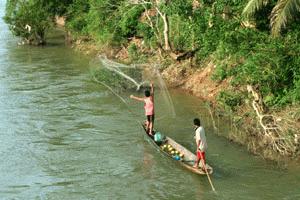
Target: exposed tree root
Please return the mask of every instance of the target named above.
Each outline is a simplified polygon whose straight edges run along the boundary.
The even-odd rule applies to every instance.
[[[292,155],[298,151],[297,145],[299,140],[294,138],[298,137],[298,136],[294,127],[289,124],[296,123],[290,120],[283,120],[283,119],[270,114],[266,114],[265,108],[263,104],[262,98],[258,91],[257,91],[249,84],[247,87],[248,92],[252,94],[253,97],[252,106],[256,113],[260,126],[262,130],[263,137],[266,142],[266,145],[271,147],[275,151],[283,155]]]

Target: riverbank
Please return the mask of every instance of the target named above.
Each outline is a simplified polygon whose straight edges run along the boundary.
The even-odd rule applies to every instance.
[[[0,187],[1,199],[170,199],[174,200],[187,199],[217,200],[222,199],[237,199],[243,200],[256,199],[300,199],[299,184],[300,176],[300,163],[280,163],[267,161],[251,154],[245,148],[217,135],[230,132],[223,127],[230,126],[230,121],[220,120],[216,117],[225,118],[222,112],[214,108],[215,125],[220,128],[213,133],[210,113],[203,101],[178,89],[169,91],[176,109],[176,117],[171,119],[160,115],[156,127],[192,151],[195,147],[190,120],[199,112],[207,131],[209,146],[207,159],[214,169],[211,179],[218,194],[213,193],[206,177],[200,177],[186,170],[156,151],[143,136],[141,127],[136,123],[137,117],[128,113],[127,107],[106,88],[92,81],[90,67],[97,65],[95,55],[87,56],[75,51],[64,43],[64,32],[47,33],[47,44],[41,47],[17,45],[19,39],[12,35],[6,23],[0,18],[1,35],[0,40],[0,94],[0,117],[1,141],[0,150],[5,158],[0,164],[1,174]],[[140,120],[143,116],[141,106],[136,102],[129,102],[133,113],[140,113]],[[169,114],[167,105],[157,104],[158,113]],[[193,65],[190,69],[187,61],[185,74],[199,70]],[[6,1],[0,0],[0,15],[3,16]],[[156,96],[156,102],[164,102],[164,96],[160,94]],[[132,91],[126,90],[121,95],[128,98]],[[96,23],[103,22],[94,17],[90,17],[91,21]],[[167,67],[168,57],[162,64],[165,70]],[[87,19],[86,15],[80,13],[76,16]],[[83,3],[93,1],[73,1]],[[98,44],[91,40],[91,44]],[[154,59],[159,60],[156,54]],[[180,180],[181,186],[177,186]],[[60,7],[54,4],[55,8]],[[96,1],[101,3],[106,1]],[[78,7],[73,7],[78,11]]]
[[[219,81],[213,80],[213,77],[216,72],[216,64],[217,60],[212,56],[196,67],[192,60],[175,61],[166,54],[155,53],[150,55],[143,54],[143,61],[150,65],[159,61],[161,64],[161,73],[168,86],[182,89],[191,94],[207,102],[211,108],[211,120],[216,121],[221,119],[231,121],[233,129],[229,134],[219,134],[222,127],[215,126],[216,133],[232,141],[243,145],[252,153],[269,160],[298,159],[299,151],[300,136],[297,131],[300,129],[300,105],[294,105],[276,110],[269,110],[263,111],[260,104],[259,95],[254,88],[247,88],[243,86],[232,86],[230,78]],[[78,51],[94,56],[104,55],[111,59],[127,63],[136,62],[140,62],[131,58],[129,49],[125,47],[119,48],[102,47],[90,41],[85,41],[85,39],[78,39],[72,43],[72,47]],[[238,96],[240,102],[231,109],[229,105],[236,100],[234,95]],[[128,47],[133,43],[140,48],[138,40],[132,40]],[[225,92],[229,89],[236,92],[231,96]]]
[[[127,63],[159,63],[161,72],[170,86],[181,88],[209,102],[212,110],[219,110],[230,116],[230,120],[239,133],[230,133],[227,137],[231,140],[246,145],[251,152],[260,154],[265,158],[275,160],[279,157],[296,158],[299,154],[299,133],[300,93],[299,46],[297,42],[300,31],[298,26],[289,28],[286,33],[277,32],[277,37],[270,36],[268,21],[260,22],[256,20],[251,26],[246,25],[242,15],[244,6],[242,2],[222,3],[201,3],[196,1],[179,4],[178,2],[150,3],[149,7],[142,3],[134,4],[117,4],[112,7],[104,2],[75,2],[63,3],[58,5],[50,4],[46,7],[38,2],[18,10],[13,2],[9,2],[6,12],[5,20],[11,27],[15,27],[12,32],[33,44],[46,44],[45,36],[54,20],[58,26],[67,26],[66,41],[85,54],[97,56],[103,54],[112,59]],[[29,11],[38,6],[42,8],[36,10],[44,14],[38,23],[34,21],[35,17],[30,15]],[[212,113],[212,122],[215,116],[220,116],[224,114]],[[24,29],[18,24],[27,24]],[[23,23],[20,15],[27,19]],[[259,18],[268,19],[262,14]],[[165,13],[166,7],[171,12]],[[67,17],[53,17],[55,16],[69,16]],[[108,14],[114,17],[107,18]]]

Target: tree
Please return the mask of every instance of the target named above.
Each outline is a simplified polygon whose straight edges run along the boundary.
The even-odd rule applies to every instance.
[[[154,23],[149,15],[149,9],[146,7],[150,5],[156,12],[161,18],[163,22],[163,29],[164,45],[164,49],[165,51],[169,51],[171,50],[169,38],[169,23],[167,14],[163,11],[163,8],[167,6],[169,2],[168,0],[163,0],[165,1],[159,0],[148,0],[150,1],[142,0],[130,0],[131,4],[140,4],[144,6],[145,10],[145,14],[147,18],[148,22],[147,24],[152,28],[159,42],[160,41],[161,42],[160,36],[160,32],[159,23]]]
[[[61,16],[65,14],[69,5],[74,1],[72,0],[11,0],[7,0],[6,5],[6,14],[4,18],[5,22],[9,24],[10,29],[14,35],[19,36],[28,44],[32,44],[39,45],[47,43],[45,38],[46,33],[52,26],[53,22],[53,18],[57,15]]]
[[[54,17],[55,15],[60,16],[62,16],[66,15],[67,11],[68,11],[68,7],[73,4],[75,0],[41,0],[41,2],[44,8],[46,8],[48,13],[49,13]]]
[[[294,19],[297,13],[300,13],[300,0],[278,0],[276,5],[273,8],[270,15],[270,20],[271,32],[273,36],[278,36],[280,35],[283,28],[285,28],[289,21]],[[247,5],[246,6],[243,11],[243,13],[246,17],[250,17],[254,15],[257,11],[261,9],[272,1],[268,0],[249,0]]]
[[[9,25],[10,30],[12,31],[14,35],[22,37],[25,42],[29,44],[34,44],[39,45],[45,43],[45,35],[46,31],[51,25],[50,15],[46,11],[46,7],[42,7],[42,1],[38,0],[30,0],[26,1],[20,0],[8,0],[6,6],[6,14],[4,19]]]

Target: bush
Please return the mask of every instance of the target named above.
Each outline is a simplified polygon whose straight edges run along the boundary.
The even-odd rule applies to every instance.
[[[227,78],[228,74],[227,65],[218,65],[214,71],[214,74],[212,76],[212,80],[218,81],[222,81],[223,80],[226,78]]]
[[[44,7],[42,2],[38,0],[19,1],[13,0],[8,0],[6,6],[6,14],[4,18],[5,22],[9,24],[9,27],[13,34],[22,38],[30,44],[43,44],[46,42],[45,38],[46,32],[51,26],[52,23],[51,18],[51,14],[47,12],[48,7]]]
[[[88,24],[87,19],[87,15],[90,9],[90,6],[88,2],[84,0],[74,0],[73,4],[72,4],[68,7],[67,18],[67,23],[66,25],[68,29],[77,34],[81,34],[86,35],[88,34],[86,30],[86,28]]]
[[[120,34],[124,37],[130,37],[134,36],[137,32],[137,30],[138,20],[144,10],[145,9],[141,6],[132,6],[134,7],[129,7],[128,10],[124,10],[123,12],[125,12],[118,23],[118,27],[119,27],[121,32],[117,33]]]
[[[130,59],[134,61],[135,60],[137,60],[139,55],[138,52],[137,46],[134,44],[130,44],[130,46],[128,48],[128,52]]]
[[[225,109],[229,109],[231,111],[235,111],[238,105],[239,107],[242,103],[242,97],[237,93],[235,93],[231,91],[222,91],[222,93],[221,91],[217,97],[217,100],[220,105],[224,106]]]

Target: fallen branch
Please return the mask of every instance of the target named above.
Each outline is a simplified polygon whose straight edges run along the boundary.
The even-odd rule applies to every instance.
[[[284,136],[283,128],[282,127],[278,125],[277,121],[274,115],[266,114],[264,114],[265,110],[263,103],[262,98],[258,91],[255,91],[251,85],[248,85],[247,88],[248,92],[252,94],[253,97],[252,106],[255,111],[258,118],[259,123],[263,130],[264,136],[269,138],[270,144],[272,147],[274,151],[278,152],[283,155],[287,155],[290,154],[295,151],[294,145]]]

